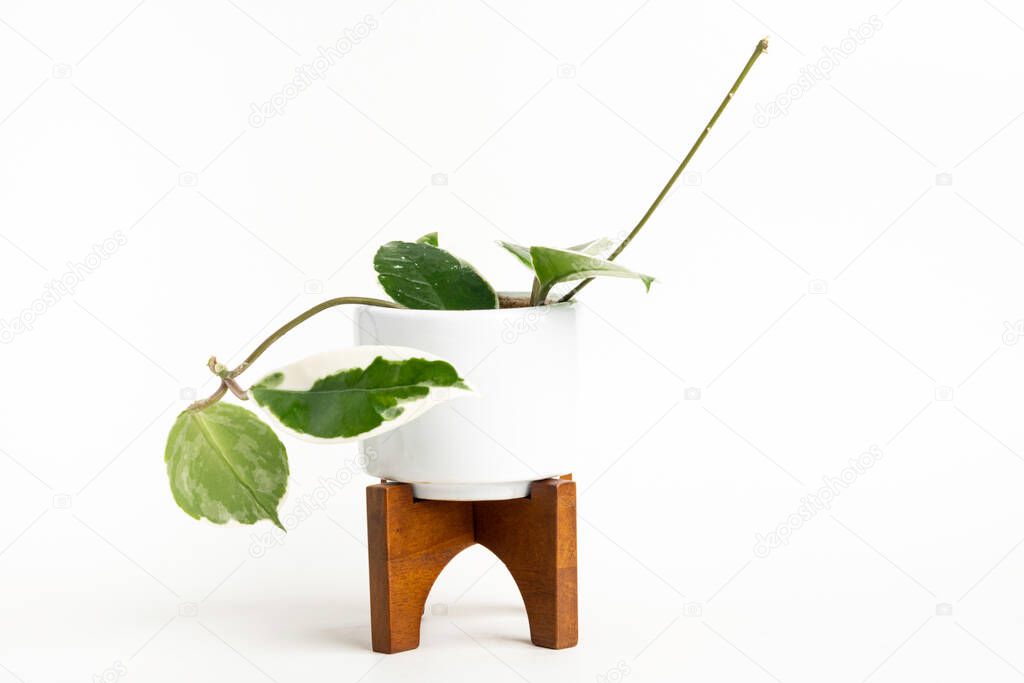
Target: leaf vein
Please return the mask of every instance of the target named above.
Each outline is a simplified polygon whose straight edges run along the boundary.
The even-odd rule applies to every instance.
[[[273,521],[279,525],[276,513],[267,509],[257,496],[255,492],[242,477],[225,455],[223,447],[217,440],[205,423],[205,419],[198,413],[192,416],[200,431],[224,462],[227,467],[261,510]]]

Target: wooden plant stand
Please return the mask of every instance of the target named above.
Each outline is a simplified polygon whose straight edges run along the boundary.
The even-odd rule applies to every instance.
[[[578,644],[575,482],[564,478],[533,481],[528,498],[497,501],[439,501],[414,499],[410,484],[386,483],[367,486],[367,513],[372,645],[374,651],[391,654],[417,648],[419,644],[420,624],[426,599],[435,580],[447,563],[463,549],[478,543],[492,551],[505,564],[519,588],[525,604],[533,645],[560,650]]]

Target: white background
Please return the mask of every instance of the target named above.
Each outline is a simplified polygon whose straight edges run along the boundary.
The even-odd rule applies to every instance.
[[[1022,175],[1024,9],[1008,0],[828,3],[415,1],[273,3],[245,0],[44,3],[3,1],[0,13],[0,318],[10,324],[70,270],[75,292],[37,305],[30,330],[7,333],[0,348],[0,506],[0,681],[432,680],[1011,681],[1023,677],[1024,396]],[[711,114],[759,38],[773,41],[675,190],[620,262],[661,278],[649,296],[633,281],[598,282],[584,292],[586,392],[579,448],[580,646],[559,652],[530,647],[522,604],[506,571],[482,548],[467,550],[444,571],[430,598],[419,651],[387,657],[370,652],[363,487],[373,481],[352,472],[355,448],[326,449],[288,440],[293,478],[282,512],[326,500],[283,539],[268,527],[219,527],[187,518],[170,499],[162,458],[165,435],[177,411],[214,387],[204,364],[211,352],[234,364],[274,326],[328,295],[379,294],[370,263],[377,245],[438,229],[443,242],[505,289],[525,288],[524,272],[493,240],[563,245],[627,231],[638,219]],[[250,126],[251,104],[267,101],[319,53],[369,16],[376,28],[278,115]],[[874,445],[883,455],[764,558],[755,553],[756,535],[774,532],[813,493]],[[352,340],[347,315],[335,310],[295,333],[265,356],[262,370]],[[125,242],[88,272],[73,267],[120,230]],[[760,121],[756,113],[788,91],[786,114]],[[830,78],[800,81],[802,68],[831,62]],[[866,41],[843,40],[874,17],[880,27]]]

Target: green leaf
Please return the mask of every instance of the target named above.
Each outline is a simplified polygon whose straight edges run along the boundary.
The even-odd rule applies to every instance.
[[[545,300],[552,287],[558,283],[603,276],[641,279],[648,292],[654,277],[632,271],[609,261],[573,251],[535,246],[530,248],[531,259],[536,276],[540,283],[540,300]]]
[[[417,243],[421,243],[430,245],[438,248],[439,243],[438,238],[438,234],[435,230],[435,232],[428,233],[417,239]]]
[[[285,427],[305,436],[338,441],[366,437],[389,431],[413,419],[440,402],[467,394],[469,389],[451,364],[414,349],[374,346],[363,346],[315,355],[269,375],[249,390],[253,398]]]
[[[611,252],[615,245],[611,239],[602,237],[595,239],[585,243],[569,247],[567,250],[603,258],[607,254]],[[533,262],[530,253],[530,247],[503,241],[497,241],[501,246],[518,258],[520,262],[528,268],[533,269]]]
[[[520,262],[528,268],[532,270],[533,268],[532,257],[531,259],[529,248],[524,246],[503,241],[497,241],[501,246],[518,258]]]
[[[169,434],[165,451],[165,460],[172,493],[177,504],[194,519],[205,518],[219,525],[234,519],[245,524],[252,524],[262,519],[268,519],[283,530],[277,513],[277,507],[286,490],[289,469],[285,447],[267,424],[245,409],[231,404],[217,403],[202,410],[186,410],[178,416]]]
[[[472,266],[444,250],[426,243],[394,241],[381,246],[374,258],[374,266],[381,284],[388,295],[398,303],[413,309],[460,310],[494,309],[498,307],[498,300],[494,289],[477,272]]]

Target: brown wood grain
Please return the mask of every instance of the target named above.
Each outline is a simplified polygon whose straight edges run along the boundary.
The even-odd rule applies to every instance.
[[[448,562],[464,549],[478,542],[492,551],[508,568],[521,592],[528,615],[532,643],[557,650],[578,644],[575,482],[562,478],[532,482],[529,498],[500,501],[463,502],[414,500],[409,484],[385,483],[367,486],[367,505],[372,645],[376,652],[395,653],[416,648],[419,643],[420,621],[431,586]]]

